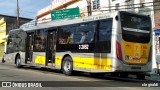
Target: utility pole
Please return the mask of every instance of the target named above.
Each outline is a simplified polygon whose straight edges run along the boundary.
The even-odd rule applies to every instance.
[[[109,12],[111,12],[111,1],[109,0],[108,1],[109,5],[108,3],[109,7]]]
[[[19,2],[20,1],[16,0],[16,5],[17,5],[16,9],[17,17],[17,28],[19,28]]]
[[[91,4],[91,0],[86,0],[87,2],[87,6],[88,16],[91,16],[92,15]]]

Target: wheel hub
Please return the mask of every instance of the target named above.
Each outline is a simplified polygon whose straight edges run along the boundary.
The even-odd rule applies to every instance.
[[[69,61],[66,61],[64,66],[64,70],[68,72],[69,70],[70,72],[71,65]]]

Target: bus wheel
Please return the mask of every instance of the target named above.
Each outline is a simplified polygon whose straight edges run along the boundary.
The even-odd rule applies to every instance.
[[[23,67],[21,64],[21,60],[19,54],[16,58],[16,67],[19,68]]]
[[[62,72],[66,75],[72,75],[73,71],[73,62],[71,58],[72,57],[65,57],[62,63]]]
[[[136,76],[138,80],[139,79],[144,80],[145,79],[145,75],[141,74],[137,74]]]

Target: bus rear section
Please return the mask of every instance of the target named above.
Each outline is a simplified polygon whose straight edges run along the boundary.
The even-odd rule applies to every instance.
[[[126,72],[139,75],[138,76],[138,78],[144,78],[144,74],[143,76],[138,74],[140,74],[151,71],[151,57],[152,52],[151,37],[151,20],[149,16],[146,16],[140,15],[124,12],[120,12],[120,25],[121,31],[116,31],[121,35],[117,35],[116,44],[116,59],[117,57],[115,68],[116,66],[115,71],[120,72]]]

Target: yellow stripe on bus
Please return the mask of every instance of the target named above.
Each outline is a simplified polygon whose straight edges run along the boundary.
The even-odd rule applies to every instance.
[[[111,70],[111,59],[109,58],[89,58],[77,57],[73,57],[73,62],[75,69],[76,67],[79,68],[93,69],[106,70]],[[63,56],[56,56],[55,65],[60,66],[61,65],[62,57]]]
[[[109,58],[89,58],[77,57],[73,57],[73,61],[74,59],[73,63],[75,68],[84,68],[89,69],[104,70],[111,70],[111,59]],[[35,64],[43,64],[44,66],[45,63],[45,59],[46,61],[45,56],[36,56],[35,60]],[[57,66],[61,66],[62,60],[62,56],[56,56],[55,65]]]
[[[36,56],[35,60],[35,64],[43,64],[44,65],[46,60],[45,56]]]

